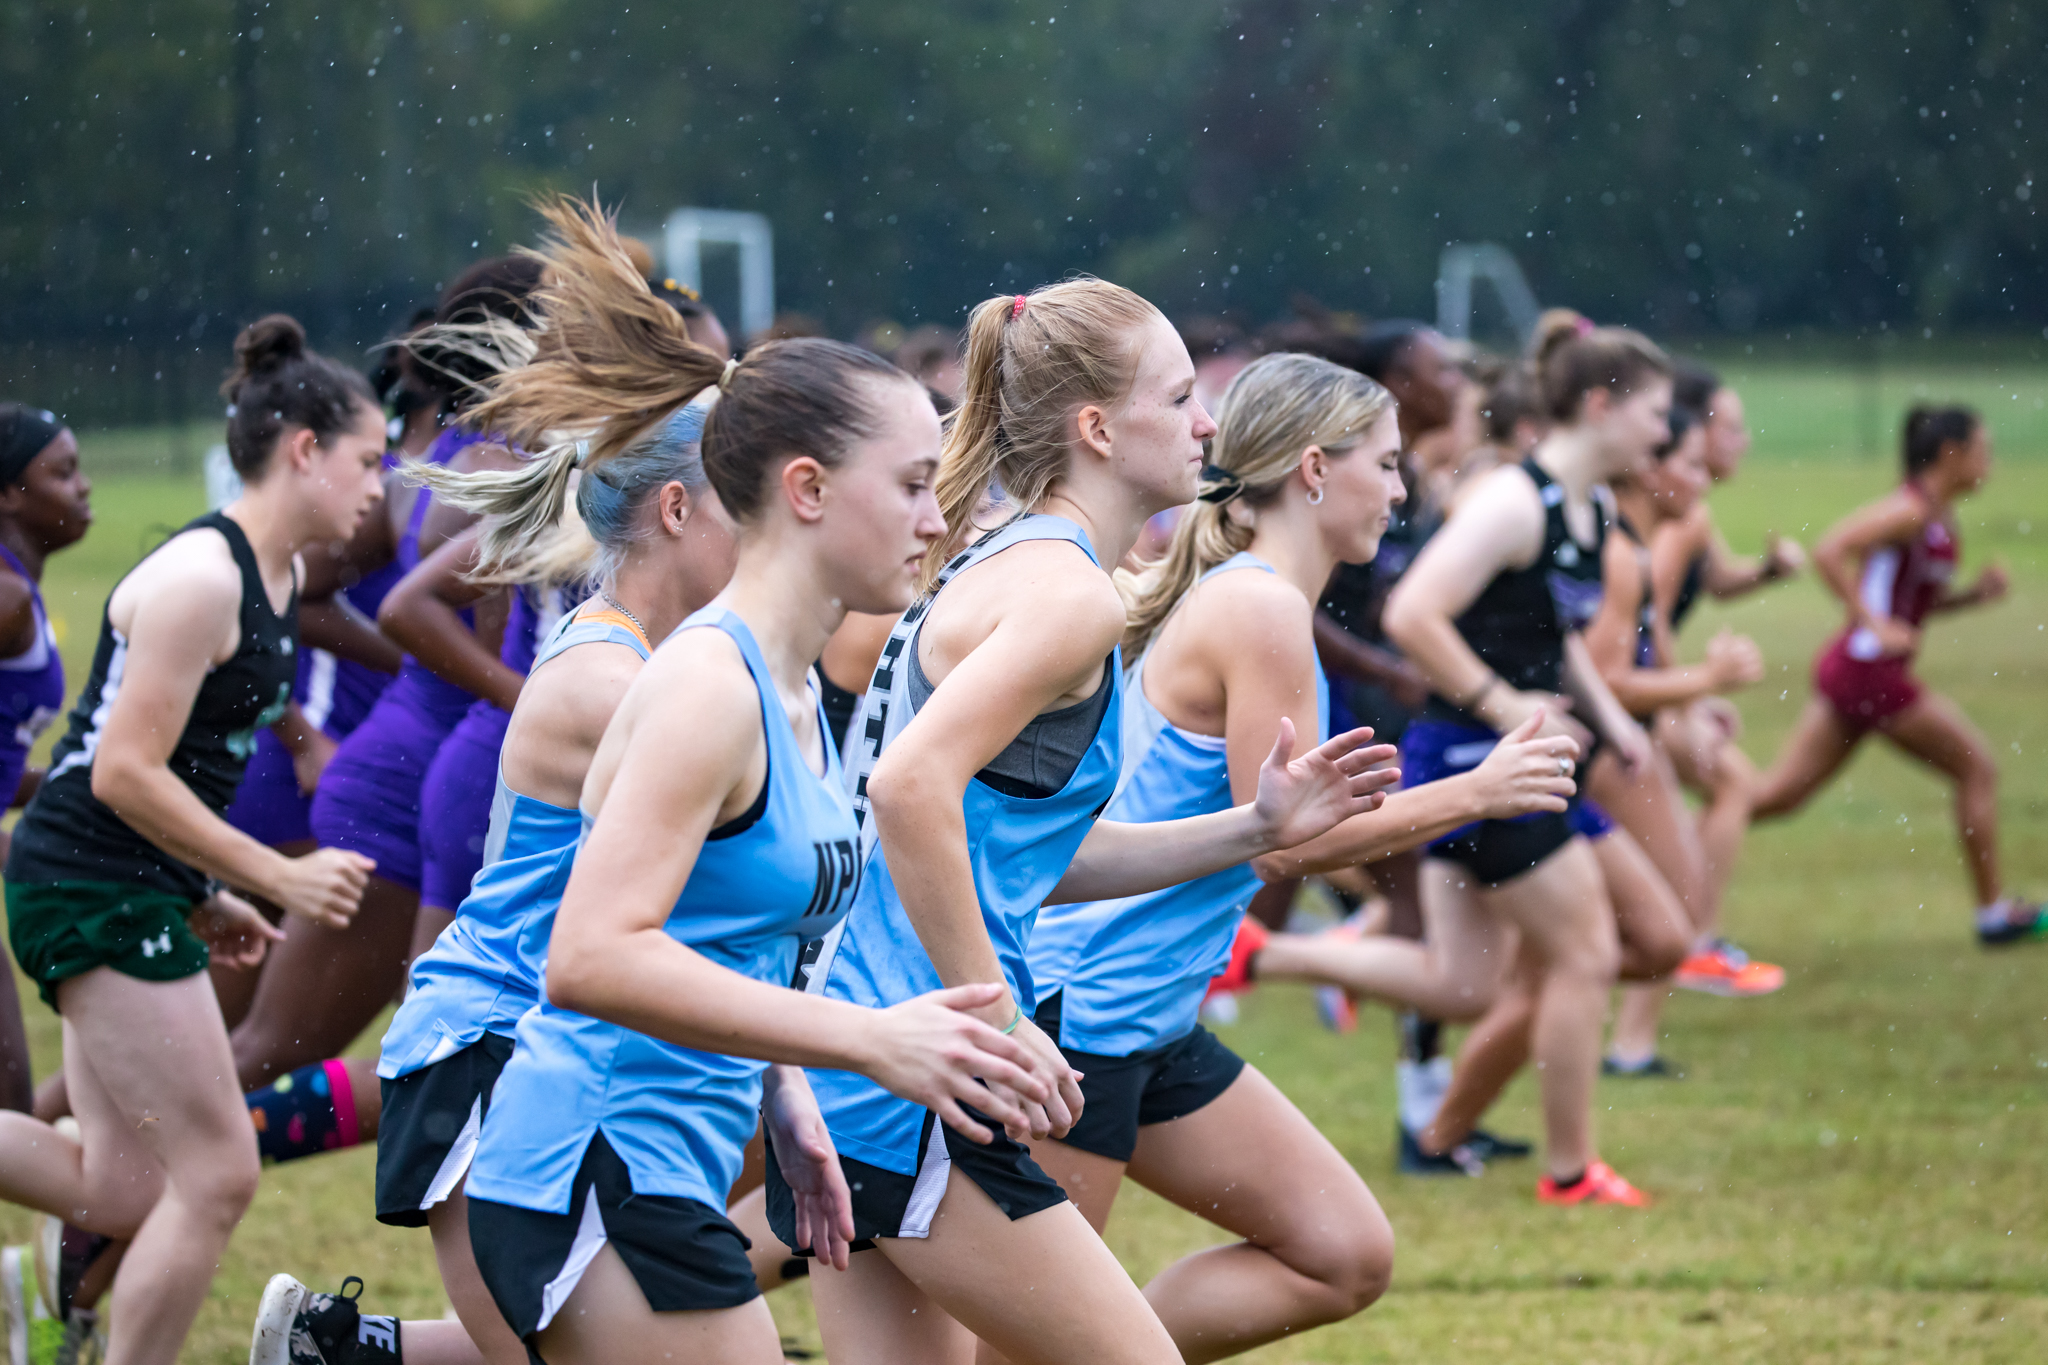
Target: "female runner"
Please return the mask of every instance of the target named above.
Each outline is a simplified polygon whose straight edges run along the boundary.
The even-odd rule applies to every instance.
[[[580,468],[590,480],[712,383],[723,390],[702,435],[705,474],[739,527],[737,568],[728,587],[658,648],[622,698],[581,784],[585,830],[546,952],[547,1001],[519,1019],[515,1052],[496,1084],[468,1179],[468,1215],[478,1272],[516,1336],[554,1365],[630,1359],[780,1360],[779,1344],[736,1231],[721,1211],[764,1100],[763,1066],[743,1054],[865,1070],[984,1136],[959,1105],[974,1096],[1002,1123],[1025,1124],[1019,1103],[986,1095],[977,1075],[1036,1101],[1051,1094],[1027,1050],[961,1011],[991,1001],[995,987],[961,989],[886,1012],[865,1012],[789,992],[799,940],[843,915],[859,873],[855,827],[807,672],[848,606],[884,612],[908,601],[923,552],[941,527],[929,490],[939,432],[929,401],[907,376],[858,349],[813,339],[766,344],[736,363],[691,344],[672,310],[653,298],[595,209],[555,204],[538,358],[478,412],[523,447],[541,450],[567,395],[596,423]],[[766,1082],[766,1120],[800,1189],[803,1233],[844,1254],[848,1198],[800,1070],[776,1066]],[[502,533],[516,539],[559,518],[579,447],[570,441],[531,459],[504,491]],[[615,356],[597,390],[579,357]]]
[[[471,577],[473,536],[464,535],[445,543],[388,599],[378,624],[436,676],[477,698],[441,743],[422,780],[419,805],[420,893],[411,956],[427,950],[446,927],[480,867],[493,797],[497,763],[511,708],[541,640],[589,589],[581,566],[561,565],[550,581],[518,584],[500,591]],[[691,339],[722,355],[731,348],[718,318],[693,292],[671,280],[647,280],[648,289],[677,313]],[[531,344],[514,328],[491,328],[487,320],[473,360],[526,353]],[[516,469],[513,455],[493,442],[473,448],[446,467],[453,472]],[[451,527],[471,513],[443,499],[429,518],[447,518]],[[487,610],[502,639],[495,651],[479,636]],[[479,631],[467,629],[465,615],[477,611]],[[431,465],[421,471],[434,488]]]
[[[1699,830],[1710,903],[1722,901],[1748,827],[1757,778],[1756,767],[1736,742],[1741,719],[1731,704],[1718,697],[1705,697],[1684,708],[1667,709],[1658,718],[1659,735],[1681,781],[1704,799]],[[1807,562],[1799,542],[1770,532],[1762,557],[1748,561],[1732,554],[1716,528],[1702,490],[1684,515],[1666,522],[1652,537],[1651,569],[1655,598],[1674,638],[1704,591],[1724,602],[1797,575]],[[1693,364],[1681,364],[1674,385],[1675,405],[1703,416],[1706,470],[1716,484],[1734,477],[1752,441],[1741,397],[1712,372]],[[1702,952],[1691,955],[1676,978],[1680,984],[1714,993],[1737,993],[1756,976],[1742,950],[1718,937]]]
[[[1698,416],[1682,406],[1672,408],[1672,435],[1644,465],[1613,479],[1617,532],[1606,543],[1603,605],[1586,632],[1588,651],[1619,702],[1648,727],[1661,712],[1751,685],[1762,678],[1763,659],[1753,641],[1724,629],[1708,642],[1704,664],[1674,665],[1669,627],[1655,598],[1651,543],[1663,527],[1683,517],[1706,487],[1706,432]],[[1671,983],[1727,995],[1762,995],[1783,986],[1782,968],[1748,960],[1718,940],[1720,903],[1707,869],[1697,821],[1686,807],[1670,757],[1659,742],[1646,769],[1631,778],[1606,754],[1588,768],[1588,793],[1638,840],[1683,904],[1692,932],[1692,949]],[[1652,983],[1625,986],[1604,1068],[1611,1075],[1675,1074],[1657,1055],[1658,1024],[1667,987]]]
[[[1145,1292],[1186,1361],[1209,1361],[1364,1309],[1385,1289],[1393,1235],[1370,1192],[1342,1156],[1263,1075],[1243,1062],[1196,1021],[1206,984],[1223,967],[1258,875],[1242,865],[1151,895],[1044,909],[1027,956],[1040,1001],[1035,1019],[1082,1077],[1083,1113],[1065,1137],[1033,1144],[1033,1155],[1100,1231],[1125,1175],[1246,1239],[1185,1258],[1160,1273]],[[1267,739],[1284,715],[1304,734],[1328,728],[1325,685],[1312,640],[1314,600],[1337,562],[1370,562],[1391,509],[1404,495],[1398,464],[1401,440],[1390,395],[1363,374],[1304,354],[1264,356],[1236,375],[1222,401],[1203,498],[1181,517],[1164,559],[1138,580],[1124,645],[1133,658],[1124,717],[1126,773],[1105,817],[1137,822],[1219,811],[1255,790]],[[1573,743],[1558,737],[1504,743],[1470,776],[1388,796],[1384,806],[1282,855],[1292,871],[1352,866],[1449,832],[1472,819],[1562,809],[1573,784],[1558,769]]]
[[[540,1000],[542,959],[580,832],[577,796],[606,724],[654,645],[723,587],[732,569],[732,533],[704,476],[698,449],[704,410],[688,406],[580,480],[575,497],[578,515],[597,546],[599,589],[544,641],[513,712],[499,767],[488,859],[449,929],[412,966],[410,991],[387,1032],[381,1061],[386,1117],[379,1143],[378,1219],[390,1225],[430,1227],[445,1286],[471,1340],[494,1365],[521,1365],[527,1358],[478,1277],[468,1235],[463,1181],[493,1085],[511,1051],[517,1019]],[[290,1275],[274,1276],[257,1321],[253,1365],[285,1365],[293,1329],[315,1341],[360,1339],[362,1315],[352,1298],[310,1294]],[[485,472],[434,477],[437,497],[490,519],[507,487],[514,498],[522,493],[512,476]],[[494,581],[546,579],[545,545],[497,537],[476,570]],[[440,1323],[408,1323],[391,1328],[392,1352],[416,1365],[436,1359]],[[552,392],[557,427],[588,425],[580,390]]]
[[[92,669],[45,781],[16,830],[7,868],[8,928],[17,959],[63,1016],[67,1077],[82,1136],[78,1143],[25,1116],[0,1114],[0,1193],[105,1235],[134,1238],[115,1280],[110,1362],[173,1361],[257,1179],[256,1147],[206,968],[210,948],[252,964],[281,934],[216,880],[260,893],[306,922],[346,923],[370,869],[363,857],[330,849],[287,860],[222,821],[258,730],[284,716],[294,676],[297,552],[302,545],[347,538],[380,494],[383,420],[359,375],[306,351],[298,323],[274,315],[238,336],[228,448],[246,492],[224,510],[198,519],[145,559],[110,594]]]
[[[1410,660],[1430,675],[1437,695],[1403,742],[1406,778],[1417,785],[1467,768],[1492,748],[1497,734],[1544,712],[1545,732],[1585,733],[1562,713],[1574,704],[1633,771],[1647,760],[1648,740],[1604,686],[1578,635],[1598,607],[1606,513],[1595,486],[1636,464],[1668,436],[1671,364],[1652,343],[1625,329],[1581,329],[1568,320],[1541,339],[1535,358],[1552,429],[1524,463],[1488,474],[1423,550],[1387,603],[1386,628]],[[1422,886],[1432,948],[1458,960],[1486,953],[1512,924],[1541,976],[1532,1040],[1542,1079],[1547,1171],[1537,1190],[1543,1202],[1645,1203],[1645,1197],[1597,1157],[1590,1116],[1606,997],[1621,964],[1613,910],[1598,860],[1567,814],[1545,813],[1510,822],[1485,821],[1431,845]]]
[[[311,827],[321,846],[356,851],[377,863],[358,918],[346,929],[295,933],[265,970],[249,1013],[232,1034],[240,1073],[251,1088],[303,1066],[320,1066],[348,1046],[399,989],[412,936],[420,885],[419,802],[421,782],[439,744],[475,699],[408,658],[397,677],[329,761],[312,802]],[[523,300],[539,278],[539,265],[523,257],[507,257],[474,266],[445,290],[437,317],[444,323],[524,314]],[[405,573],[466,524],[467,513],[428,527],[433,499],[422,493],[410,497],[403,526],[386,551]],[[469,384],[490,368],[457,348],[413,342],[422,370],[450,387],[447,403],[459,413],[470,401]],[[425,458],[429,465],[463,461],[488,440],[472,421],[446,427]]]
[[[1611,1047],[1601,1066],[1609,1074],[1663,1077],[1683,1074],[1656,1053],[1658,1015],[1675,967],[1681,970],[1698,935],[1693,916],[1706,893],[1697,841],[1665,756],[1654,745],[1650,762],[1631,775],[1605,750],[1587,766],[1589,801],[1578,808],[1616,915],[1623,993]],[[1615,534],[1604,539],[1601,598],[1585,634],[1587,651],[1618,700],[1640,719],[1668,699],[1686,700],[1753,679],[1760,665],[1753,645],[1730,635],[1710,645],[1710,665],[1689,670],[1657,666],[1668,657],[1668,632],[1652,601],[1645,541],[1667,519],[1683,514],[1682,492],[1706,481],[1699,459],[1702,432],[1681,408],[1672,409],[1672,436],[1647,461],[1612,480]],[[1415,1174],[1479,1174],[1493,1143],[1476,1125],[1528,1059],[1541,981],[1540,963],[1519,953],[1505,989],[1467,1036],[1438,1112],[1414,1134]],[[1776,969],[1754,963],[1746,978],[1766,991],[1759,974]]]
[[[317,847],[310,824],[311,793],[337,745],[358,726],[402,665],[403,653],[378,631],[374,618],[385,595],[405,572],[393,559],[391,548],[402,528],[410,497],[396,496],[388,473],[401,458],[422,454],[439,434],[435,398],[429,397],[402,342],[394,339],[370,374],[372,386],[393,417],[388,430],[396,433],[386,457],[386,501],[377,514],[367,517],[347,545],[313,547],[303,556],[307,575],[301,591],[299,672],[293,693],[314,733],[296,754],[268,730],[260,735],[226,819],[237,828],[291,857]],[[215,972],[215,985],[231,1030],[246,1016],[259,972]]]
[[[1903,442],[1905,483],[1891,494],[1855,512],[1832,528],[1815,549],[1815,562],[1824,582],[1848,607],[1848,624],[1816,659],[1813,694],[1759,789],[1754,808],[1757,819],[1794,812],[1834,774],[1866,736],[1875,730],[1904,752],[1948,776],[1955,785],[1956,818],[1975,895],[1977,940],[1987,948],[2048,937],[2048,922],[2038,905],[2004,894],[1997,855],[1997,771],[1989,743],[1949,697],[1924,689],[1911,672],[1926,616],[1996,601],[2007,591],[2007,576],[1999,565],[1987,566],[1967,590],[1949,587],[1961,549],[1953,503],[1982,486],[1992,468],[1990,436],[1979,414],[1963,407],[1916,407],[1906,417]]]
[[[52,413],[15,403],[0,404],[0,792],[8,806],[26,805],[39,787],[44,772],[28,767],[29,749],[61,712],[65,689],[63,665],[38,587],[49,555],[79,541],[91,526],[90,482],[81,470],[76,438]],[[13,975],[0,971],[0,975],[0,1109],[28,1112],[33,1098],[29,1052]],[[8,835],[0,830],[0,858],[6,855]]]
[[[1112,284],[1085,278],[977,306],[969,325],[966,396],[948,431],[938,482],[947,535],[926,563],[922,596],[893,629],[864,702],[854,800],[866,819],[857,907],[810,965],[807,989],[834,999],[886,1007],[943,984],[992,983],[997,993],[978,1013],[1015,1036],[1059,1082],[1058,1093],[1029,1104],[1031,1136],[1065,1133],[1081,1107],[1073,1073],[1029,1016],[1037,1001],[1025,953],[1040,903],[1134,894],[1212,872],[1311,837],[1375,803],[1381,777],[1353,731],[1291,763],[1293,725],[1283,719],[1251,804],[1186,820],[1140,826],[1096,821],[1119,774],[1122,605],[1109,576],[1153,513],[1192,498],[1213,424],[1192,396],[1195,369],[1175,331],[1150,303]],[[971,1348],[962,1326],[1015,1361],[1175,1361],[1173,1343],[1104,1244],[1011,1132],[982,1147],[952,1138],[934,1114],[858,1078],[820,1070],[811,1077],[855,1195],[853,1229],[862,1251],[843,1269],[814,1271],[813,1292],[828,1353],[839,1362],[962,1359]],[[809,1247],[787,1186],[770,1163],[769,1209],[779,1237],[799,1251]],[[1011,519],[968,544],[975,508],[999,484]]]

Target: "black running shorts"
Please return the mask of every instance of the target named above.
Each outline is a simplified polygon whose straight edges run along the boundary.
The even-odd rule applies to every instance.
[[[752,1244],[722,1212],[690,1198],[635,1195],[626,1166],[601,1133],[594,1137],[572,1186],[569,1213],[540,1212],[477,1198],[467,1201],[471,1243],[479,1271],[506,1321],[527,1345],[531,1361],[545,1365],[533,1341],[568,1300],[585,1269],[606,1243],[614,1247],[654,1312],[699,1311],[737,1307],[758,1297],[758,1284],[746,1253]]]
[[[418,1227],[427,1225],[429,1209],[448,1197],[469,1167],[497,1079],[513,1053],[513,1038],[488,1032],[475,1043],[411,1073],[381,1082],[382,1110],[377,1139],[376,1218],[391,1226]]]
[[[978,1144],[947,1127],[927,1110],[920,1142],[917,1174],[906,1175],[842,1155],[839,1160],[852,1194],[856,1251],[872,1249],[876,1238],[925,1237],[954,1169],[971,1180],[1013,1221],[1067,1201],[1063,1189],[1033,1161],[1028,1147],[1009,1138],[1000,1127],[975,1110],[968,1110],[995,1132],[991,1144]],[[766,1165],[766,1201],[770,1227],[787,1247],[795,1245],[794,1199],[775,1158],[770,1141]],[[800,1256],[814,1255],[810,1248],[796,1248]]]
[[[1167,1122],[1194,1113],[1222,1095],[1244,1070],[1245,1062],[1199,1023],[1190,1032],[1159,1048],[1119,1057],[1092,1054],[1061,1046],[1066,1059],[1082,1076],[1083,1111],[1079,1123],[1059,1142],[1119,1162],[1128,1162],[1134,1152],[1140,1127]],[[1041,1004],[1033,1022],[1056,1041],[1061,1037],[1061,995],[1057,991]]]

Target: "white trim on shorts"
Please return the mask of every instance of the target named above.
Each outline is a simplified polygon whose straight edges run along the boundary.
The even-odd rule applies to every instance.
[[[546,1329],[556,1314],[572,1295],[585,1272],[608,1240],[599,1207],[596,1185],[594,1180],[587,1191],[583,1214],[570,1249],[559,1272],[543,1289],[540,1315],[534,1329],[537,1334]]]
[[[945,1193],[952,1164],[944,1133],[935,1118],[930,1119],[925,1153],[921,1162],[896,1235],[905,1238],[928,1239],[932,1222]]]
[[[450,1197],[456,1184],[460,1182],[471,1164],[478,1144],[481,1119],[481,1094],[473,1099],[472,1106],[465,1124],[450,1146],[418,1207],[427,1211]]]

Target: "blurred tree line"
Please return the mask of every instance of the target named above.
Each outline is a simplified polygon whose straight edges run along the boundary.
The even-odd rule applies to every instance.
[[[506,249],[532,231],[524,197],[541,186],[598,192],[643,230],[683,204],[760,210],[775,220],[780,301],[847,335],[876,318],[956,322],[976,299],[1086,269],[1134,286],[1170,310],[1271,318],[1301,293],[1361,314],[1430,314],[1437,254],[1446,242],[1495,240],[1516,252],[1541,298],[1673,335],[1788,327],[2025,330],[2048,324],[2035,170],[2043,140],[2031,104],[2048,50],[2048,6],[2011,0],[1429,0],[1419,5],[1213,0],[957,0],[947,5],[780,0],[728,5],[500,0],[1,0],[0,385],[91,421],[204,416],[234,326],[270,306],[298,311],[326,347],[364,345],[388,333],[470,257]]]

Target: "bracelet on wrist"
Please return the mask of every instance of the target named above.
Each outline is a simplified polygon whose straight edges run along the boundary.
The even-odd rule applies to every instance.
[[[1006,1035],[1013,1034],[1021,1025],[1026,1017],[1020,1006],[1017,1006],[1015,1015],[1011,1021],[999,1031]]]

